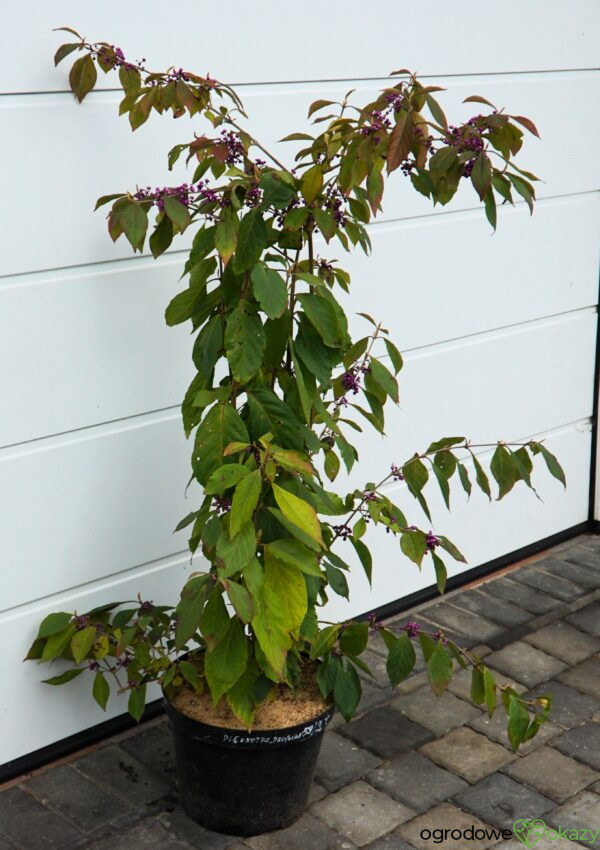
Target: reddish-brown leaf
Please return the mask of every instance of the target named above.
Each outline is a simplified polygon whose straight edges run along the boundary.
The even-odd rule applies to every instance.
[[[399,117],[390,137],[387,150],[387,172],[388,174],[397,169],[406,158],[409,153],[415,137],[413,115],[404,109],[400,111]]]
[[[529,118],[522,116],[510,116],[512,119],[523,126],[530,132],[537,137],[541,138],[539,133],[535,125]]]

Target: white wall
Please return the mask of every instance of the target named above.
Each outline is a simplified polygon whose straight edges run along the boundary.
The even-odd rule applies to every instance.
[[[442,0],[411,8],[410,32],[402,5],[384,0],[374,18],[358,0],[304,5],[296,20],[291,4],[230,2],[223,36],[207,2],[180,0],[172,20],[156,0],[123,6],[38,1],[11,8],[4,26],[10,34],[0,58],[0,131],[9,165],[3,177],[4,221],[0,234],[0,557],[4,582],[0,620],[0,645],[8,648],[0,712],[2,763],[105,719],[81,680],[56,690],[38,683],[46,670],[20,662],[41,618],[52,609],[80,609],[141,592],[146,598],[172,600],[190,567],[183,536],[171,534],[176,521],[194,505],[193,490],[184,498],[190,448],[182,434],[178,405],[192,374],[188,329],[166,329],[162,311],[176,289],[185,243],[155,262],[148,256],[132,259],[123,240],[115,246],[107,239],[103,214],[91,212],[97,195],[166,179],[165,151],[171,144],[189,138],[194,124],[155,117],[133,136],[115,109],[118,99],[111,76],[79,107],[67,90],[68,62],[54,70],[50,57],[61,40],[50,28],[71,24],[91,39],[110,39],[133,58],[147,57],[151,66],[184,65],[239,84],[255,133],[270,143],[303,124],[308,102],[356,88],[361,101],[384,84],[387,71],[410,66],[449,89],[443,96],[448,113],[468,117],[462,98],[475,92],[536,120],[544,141],[527,139],[521,161],[543,178],[533,219],[522,203],[500,212],[498,233],[493,237],[469,187],[462,187],[451,209],[432,208],[397,175],[386,196],[383,219],[371,228],[374,257],[352,256],[352,307],[383,317],[406,358],[399,409],[389,413],[386,443],[366,433],[360,441],[361,464],[351,481],[367,481],[440,435],[459,432],[481,441],[545,436],[567,469],[568,493],[542,472],[537,477],[542,503],[519,486],[505,502],[491,505],[475,494],[469,504],[457,493],[450,516],[436,501],[436,529],[456,540],[474,566],[587,519],[597,288],[597,160],[590,150],[600,131],[595,99],[599,6],[592,0],[557,0],[530,0],[498,11],[467,1],[452,22]],[[376,576],[371,593],[359,569],[352,577],[352,605],[333,604],[336,613],[366,611],[433,582],[432,575],[405,562],[385,534],[375,540]],[[108,716],[122,712],[123,704],[115,701]],[[311,8],[318,14],[319,32],[310,21]]]

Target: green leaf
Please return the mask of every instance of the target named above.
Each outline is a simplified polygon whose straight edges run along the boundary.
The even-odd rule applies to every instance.
[[[289,407],[271,390],[267,389],[257,389],[247,392],[249,411],[249,426],[255,439],[258,439],[266,433],[271,433],[277,444],[285,448],[297,449],[301,445],[302,435],[300,428],[300,423],[294,416]]]
[[[166,195],[163,200],[165,213],[172,222],[177,228],[180,233],[184,232],[191,222],[190,214],[186,206],[174,197]]]
[[[251,658],[247,667],[242,675],[227,693],[227,701],[232,711],[249,731],[252,726],[254,718],[256,706],[256,687],[259,676],[259,672],[252,658]]]
[[[398,387],[396,379],[380,361],[375,358],[371,358],[369,364],[371,377],[385,392],[394,401],[398,404],[399,398],[398,391]]]
[[[200,627],[204,640],[209,648],[213,648],[226,634],[229,628],[230,622],[230,617],[225,604],[221,590],[220,585],[215,585],[211,591],[200,618]]]
[[[562,483],[566,489],[566,480],[564,472],[556,457],[541,443],[535,441],[533,450],[535,454],[541,453],[550,474]]]
[[[488,497],[491,501],[491,490],[488,478],[476,456],[472,453],[472,458],[476,473],[476,482],[480,488]]]
[[[236,618],[231,618],[227,633],[212,650],[208,650],[205,655],[204,670],[205,676],[210,689],[215,706],[220,699],[237,681],[245,671],[248,660],[248,644],[242,623]]]
[[[74,635],[71,641],[71,649],[75,663],[79,664],[86,658],[92,647],[96,638],[96,626],[90,626],[77,631]]]
[[[294,231],[298,230],[306,223],[310,210],[306,207],[299,207],[293,209],[286,214],[284,221],[284,230]]]
[[[70,681],[75,678],[83,672],[85,668],[79,668],[77,669],[70,669],[61,674],[42,681],[43,683],[53,685],[61,685]]]
[[[256,374],[261,366],[266,344],[266,338],[261,320],[253,311],[248,301],[242,299],[237,307],[233,310],[228,319],[224,338],[227,357],[235,380],[243,384],[249,382]]]
[[[535,195],[533,188],[528,182],[515,175],[508,173],[506,175],[519,195],[526,201],[531,213],[533,212],[533,202]]]
[[[238,236],[238,220],[237,216],[231,207],[226,207],[222,214],[222,218],[218,223],[215,230],[214,239],[215,246],[224,264],[227,265],[236,248]]]
[[[257,469],[249,474],[238,483],[234,492],[230,516],[230,533],[233,535],[237,534],[245,523],[251,519],[258,503],[262,486],[261,472]]]
[[[199,628],[203,613],[203,607],[207,592],[207,586],[210,579],[207,574],[200,577],[193,577],[184,587],[181,594],[181,598],[176,608],[175,615],[176,624],[175,635],[175,646],[178,651],[192,638]]]
[[[41,657],[41,661],[48,661],[58,657],[63,654],[75,632],[75,625],[71,624],[60,632],[55,633],[48,637],[45,644]]]
[[[76,60],[71,69],[69,76],[70,87],[79,102],[82,102],[86,95],[93,89],[97,79],[97,73],[95,64],[89,53]]]
[[[434,463],[432,467],[433,471],[438,483],[447,508],[450,509],[450,488],[446,474]]]
[[[419,494],[429,479],[429,475],[426,467],[419,458],[415,457],[403,465],[402,470],[403,475],[409,490],[413,496]]]
[[[496,706],[496,684],[493,676],[486,666],[483,673],[485,701],[486,705],[490,717],[492,717]]]
[[[314,216],[316,224],[323,235],[327,242],[335,235],[337,228],[337,224],[332,214],[328,211],[317,209],[312,209],[312,215]]]
[[[264,545],[265,555],[273,556],[279,561],[283,562],[296,567],[306,574],[320,577],[321,573],[315,552],[309,549],[297,540],[289,539],[280,539]]]
[[[462,463],[458,463],[458,469],[459,477],[462,487],[469,497],[470,496],[472,487],[467,468]]]
[[[250,474],[249,469],[240,464],[230,463],[220,467],[211,474],[204,488],[204,492],[208,495],[219,494],[236,485],[242,479]]]
[[[155,259],[166,251],[171,245],[173,237],[173,226],[171,221],[168,217],[164,216],[154,230],[149,239],[149,246],[152,254]]]
[[[398,115],[396,123],[388,142],[386,158],[387,162],[387,173],[389,174],[398,168],[408,155],[414,141],[415,136],[413,114],[402,108]]]
[[[334,645],[337,639],[341,629],[341,625],[331,625],[320,631],[313,642],[310,651],[310,658],[313,660],[325,655]]]
[[[325,473],[330,481],[334,481],[338,474],[340,469],[340,461],[338,455],[332,450],[325,451],[324,466]]]
[[[37,638],[45,638],[63,631],[70,623],[72,618],[72,614],[64,612],[58,612],[47,615],[41,622],[37,636]]]
[[[263,192],[263,197],[261,205],[263,212],[272,207],[276,209],[282,209],[286,207],[295,194],[293,189],[272,173],[267,173],[262,176],[259,182],[259,186]]]
[[[397,639],[389,651],[386,664],[386,668],[391,684],[395,686],[405,679],[414,668],[416,661],[416,655],[411,641],[406,633]]]
[[[273,597],[278,599],[286,631],[295,637],[298,637],[298,631],[306,615],[308,604],[308,599],[306,581],[302,572],[296,566],[280,561],[272,556],[272,552],[267,551],[265,558],[265,587],[269,590]]]
[[[334,592],[346,599],[349,599],[349,589],[347,580],[343,572],[330,564],[326,562],[324,566],[328,583]]]
[[[225,564],[225,569],[220,571],[221,577],[226,577],[242,570],[254,556],[256,551],[256,532],[252,522],[247,522],[233,537],[226,531],[222,533],[217,543],[216,554]]]
[[[237,274],[250,270],[260,258],[263,250],[267,245],[268,240],[265,222],[259,209],[255,208],[245,215],[241,220],[239,225],[238,238],[233,264],[234,270]]]
[[[305,173],[301,181],[301,192],[307,204],[311,204],[318,196],[323,186],[323,173],[320,164],[315,164]]]
[[[358,706],[362,693],[362,689],[359,677],[353,665],[347,661],[344,665],[339,667],[336,675],[334,687],[334,700],[336,707],[342,715],[346,721],[350,721]]]
[[[342,344],[342,338],[341,331],[335,309],[330,301],[325,298],[315,294],[305,294],[298,295],[297,299],[309,320],[311,324],[316,330],[326,346],[336,348]]]
[[[509,702],[509,710],[508,708],[509,719],[507,731],[509,740],[512,748],[516,751],[524,739],[529,723],[529,716],[527,711],[522,702],[518,697],[511,695]]]
[[[196,665],[186,660],[178,661],[179,670],[186,681],[195,689],[197,687],[199,679],[199,672]]]
[[[452,662],[441,642],[438,642],[427,663],[429,677],[432,688],[436,696],[440,697],[452,679]]]
[[[145,706],[146,688],[146,684],[140,684],[131,690],[128,702],[128,710],[131,716],[138,722],[139,722],[144,712]]]
[[[77,42],[75,43],[67,43],[60,46],[56,52],[54,57],[54,61],[55,67],[67,56],[76,49],[81,48],[81,42]]]
[[[138,250],[142,251],[148,224],[148,218],[147,213],[142,206],[134,201],[126,203],[119,211],[119,222],[122,227],[126,237],[130,243],[134,251]]]
[[[471,176],[471,180],[479,196],[480,200],[483,200],[491,186],[492,172],[491,162],[488,156],[482,151],[476,157]]]
[[[436,577],[436,582],[438,590],[442,594],[444,593],[447,579],[447,573],[445,565],[441,558],[432,550],[432,556]]]
[[[466,559],[455,545],[446,537],[442,535],[439,535],[438,538],[443,549],[449,553],[454,559],[462,563],[466,563]]]
[[[490,187],[487,192],[484,199],[485,210],[486,216],[493,229],[495,230],[497,225],[497,214],[496,203],[493,189]]]
[[[476,704],[482,704],[485,699],[485,692],[484,677],[482,671],[477,667],[473,667],[471,679],[471,691],[470,689],[471,700]]]
[[[425,95],[425,100],[433,118],[445,130],[448,128],[447,119],[439,103],[427,92]]]
[[[360,560],[370,585],[372,581],[372,557],[370,551],[363,541],[350,538],[350,540]]]
[[[249,442],[248,432],[239,414],[230,403],[220,402],[211,408],[197,431],[192,464],[195,476],[201,484],[205,485],[211,473],[223,464],[224,451],[227,446],[234,441]]]
[[[340,648],[343,653],[356,656],[360,655],[366,649],[368,638],[369,627],[367,622],[361,622],[359,623],[354,623],[344,628],[340,634],[339,643]]]
[[[384,340],[386,347],[387,351],[391,361],[394,368],[394,374],[397,375],[403,366],[403,359],[401,354],[394,344],[390,340],[386,339]]]
[[[271,320],[280,317],[287,307],[288,293],[286,284],[278,272],[266,266],[264,262],[259,262],[252,269],[251,276],[254,294],[262,309]]]
[[[291,522],[298,527],[316,543],[322,546],[323,542],[321,534],[321,527],[316,512],[307,502],[275,484],[272,485],[276,502],[284,515]]]
[[[316,552],[321,550],[321,544],[318,543],[301,528],[287,517],[282,511],[276,508],[269,507],[268,510],[287,531],[295,538],[309,548]]]
[[[411,530],[402,532],[400,542],[402,552],[411,560],[420,567],[424,555],[427,550],[426,539],[426,535],[421,530]]]
[[[94,678],[92,690],[93,697],[100,707],[104,710],[106,710],[106,706],[110,695],[110,687],[102,671],[98,671]]]
[[[227,580],[225,586],[229,598],[236,613],[243,623],[247,624],[252,620],[255,614],[255,607],[252,598],[244,586],[231,580]]]
[[[266,583],[263,569],[258,560],[254,559],[246,568],[244,572],[244,580],[254,602],[256,612],[251,625],[259,646],[276,675],[283,678],[287,657],[287,653],[292,644],[292,640],[287,629],[280,600],[274,593],[272,587]]]
[[[502,499],[512,488],[518,479],[517,468],[511,453],[504,445],[498,445],[495,451],[490,465],[490,469],[499,487],[498,500]]]

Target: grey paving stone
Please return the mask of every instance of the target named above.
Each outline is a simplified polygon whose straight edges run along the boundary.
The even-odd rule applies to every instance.
[[[172,735],[169,725],[165,723],[161,723],[143,731],[141,730],[136,734],[120,742],[120,747],[150,768],[162,778],[171,784],[175,782],[175,770]]]
[[[568,729],[595,715],[600,713],[600,701],[580,692],[557,681],[550,681],[541,685],[527,693],[528,699],[548,693],[553,695],[551,715],[552,720],[564,728]]]
[[[545,571],[566,579],[581,586],[589,590],[600,588],[600,569],[595,569],[574,561],[555,558],[548,558],[538,563]]]
[[[153,818],[144,821],[128,830],[108,836],[85,846],[97,850],[143,850],[183,850],[190,850],[194,845],[169,834],[160,821]],[[202,850],[225,850],[229,845],[221,845],[201,844]],[[228,841],[231,845],[231,837]]]
[[[574,727],[553,741],[551,745],[562,753],[588,765],[595,769],[600,771],[600,723],[588,721],[583,724]]]
[[[576,584],[558,576],[545,572],[537,565],[531,565],[523,566],[511,573],[511,578],[520,583],[553,596],[561,600],[569,602],[575,600],[586,591]]]
[[[592,769],[548,746],[542,746],[537,750],[515,761],[503,768],[503,772],[515,779],[535,789],[545,796],[559,803],[563,803],[568,799],[587,787],[600,778],[600,774]]]
[[[481,716],[469,722],[468,726],[486,736],[491,740],[507,748],[512,749],[507,735],[507,716],[502,707],[499,705],[491,719],[487,713],[482,713]],[[524,754],[559,736],[564,731],[559,725],[548,720],[542,726],[534,738],[519,747],[519,753]]]
[[[487,582],[483,586],[487,591],[516,605],[524,610],[537,615],[545,614],[561,605],[561,600],[513,580],[510,576],[514,575],[514,571],[509,575]]]
[[[590,548],[589,544],[582,546],[576,546],[570,549],[563,557],[576,563],[580,563],[591,568],[600,570],[600,549],[597,542]]]
[[[485,736],[467,727],[460,727],[451,731],[443,737],[423,745],[419,750],[438,764],[467,780],[470,784],[474,784],[513,761],[517,758],[516,754],[497,743],[492,742]]]
[[[310,813],[304,813],[294,824],[287,828],[244,839],[244,843],[253,850],[309,850],[353,850],[356,845],[332,830]]]
[[[565,617],[566,620],[577,628],[596,636],[600,638],[600,602],[594,602]]]
[[[0,833],[17,847],[27,850],[51,850],[51,848],[61,848],[69,842],[73,842],[81,836],[80,832],[60,817],[50,812],[32,796],[18,787],[13,787],[0,793]]]
[[[558,676],[559,681],[593,697],[600,699],[600,658],[594,656],[587,659],[580,664],[565,671]]]
[[[321,785],[317,782],[313,781],[309,794],[308,803],[309,807],[313,803],[327,796],[328,791]]]
[[[531,618],[530,613],[505,600],[499,598],[482,587],[461,592],[451,599],[453,605],[484,617],[505,627],[514,627],[528,622]]]
[[[487,664],[530,688],[550,679],[566,669],[566,664],[523,641],[517,641],[489,655],[486,660]]]
[[[555,803],[550,799],[502,774],[496,773],[469,787],[458,794],[454,799],[456,803],[490,824],[501,828],[511,829],[515,820],[524,817],[534,818],[541,817],[555,807]]]
[[[585,633],[576,628],[568,622],[558,620],[542,628],[529,634],[525,639],[528,643],[565,662],[570,665],[576,665],[600,649],[600,638]]]
[[[387,688],[383,688],[365,678],[361,680],[362,692],[362,696],[357,711],[358,714],[362,714],[382,704],[389,699],[393,692],[392,686],[388,684]]]
[[[443,803],[400,827],[397,831],[418,850],[429,850],[433,847],[439,846],[446,850],[463,850],[467,847],[472,847],[478,850],[485,850],[496,843],[500,836],[495,828],[449,803]],[[465,831],[472,828],[475,839],[462,838]]]
[[[90,831],[102,827],[131,810],[124,800],[120,800],[107,794],[97,785],[86,779],[68,765],[59,765],[31,778],[24,787],[43,804],[54,810],[84,831]]]
[[[143,764],[118,746],[112,745],[95,751],[73,762],[72,766],[86,776],[99,784],[109,793],[114,794],[135,804],[153,802],[173,792],[173,786],[165,781]]]
[[[546,819],[548,823],[555,827],[561,826],[564,830],[568,830],[578,834],[578,841],[585,846],[600,848],[600,834],[596,836],[595,842],[591,842],[589,835],[585,840],[581,836],[581,830],[585,829],[600,833],[600,800],[600,796],[588,791],[584,791],[568,802],[553,811]],[[569,836],[575,838],[574,834]]]
[[[449,629],[459,634],[467,635],[471,639],[483,643],[487,642],[504,631],[503,627],[475,614],[463,610],[447,602],[442,602],[433,605],[424,610],[425,616],[444,629]]]
[[[178,806],[171,811],[165,812],[158,817],[158,821],[170,837],[182,842],[187,847],[202,848],[202,850],[228,850],[249,839],[240,839],[230,835],[226,835],[209,830],[189,818],[180,806]],[[137,850],[145,850],[142,844]],[[135,850],[132,844],[131,850]]]
[[[458,792],[468,784],[452,773],[438,766],[421,754],[412,752],[391,760],[381,767],[372,771],[366,778],[368,782],[416,812],[421,813]]]
[[[388,834],[365,846],[364,850],[414,850],[414,847],[406,842],[398,835],[394,833],[388,833]]]
[[[473,648],[479,641],[471,635],[456,631],[447,626],[440,630],[444,632],[445,637],[463,648]],[[441,629],[439,624],[429,618],[426,614],[425,608],[423,614],[415,613],[414,617],[415,621],[421,625],[423,631],[434,634]]]
[[[446,691],[438,699],[429,685],[409,693],[392,699],[391,706],[414,722],[418,722],[437,736],[441,735],[455,727],[464,724],[468,721],[480,715],[480,709]]]
[[[333,731],[329,731],[325,734],[315,774],[316,779],[331,792],[335,791],[354,780],[358,779],[381,763],[381,759],[365,749],[358,747],[355,743]]]
[[[375,709],[368,714],[339,728],[339,732],[382,758],[390,758],[415,748],[432,738],[431,733],[421,725],[413,722],[391,708],[385,707]]]
[[[369,682],[383,688],[390,688],[390,682],[386,668],[386,656],[380,654],[372,649],[368,648],[360,657],[362,661],[367,664],[373,675],[373,679],[363,672],[359,672],[361,679],[365,679]]]
[[[400,803],[392,800],[363,781],[358,781],[344,788],[312,806],[311,811],[330,828],[342,834],[357,846],[361,847],[381,837],[414,816],[414,812]]]

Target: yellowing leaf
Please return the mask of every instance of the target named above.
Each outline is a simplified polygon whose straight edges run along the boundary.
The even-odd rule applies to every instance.
[[[315,510],[304,500],[285,490],[280,486],[273,484],[273,490],[276,502],[284,515],[316,542],[323,546],[323,541],[321,533],[321,527]]]

